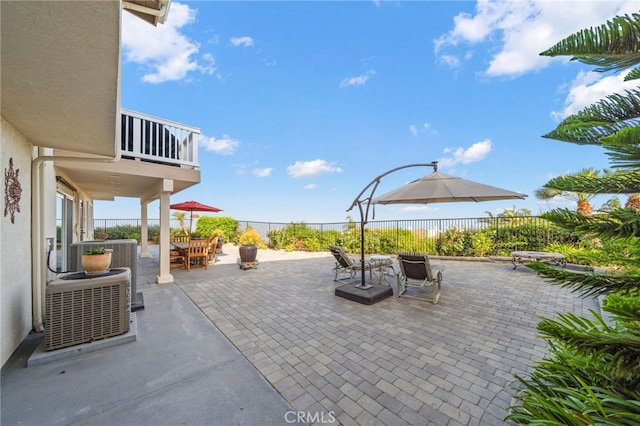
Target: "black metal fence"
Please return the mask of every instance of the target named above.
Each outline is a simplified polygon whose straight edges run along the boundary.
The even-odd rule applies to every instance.
[[[566,244],[576,244],[576,240],[544,219],[534,216],[518,216],[514,217],[497,217],[371,221],[365,225],[365,252],[390,253],[404,251],[418,251],[434,254],[468,256],[505,255],[514,250],[541,250],[553,243]],[[271,247],[293,250],[326,250],[327,244],[338,244],[354,251],[360,251],[360,222],[310,223],[283,223],[248,221],[238,221],[238,230],[244,230],[249,226],[257,230]],[[95,219],[94,224],[96,238],[140,238],[141,219]],[[149,237],[152,241],[159,231],[159,219],[148,219]],[[171,219],[171,228],[180,228],[180,221]],[[226,236],[226,241],[235,241],[235,236]]]

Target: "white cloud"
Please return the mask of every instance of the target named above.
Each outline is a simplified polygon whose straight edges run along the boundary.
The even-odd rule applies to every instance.
[[[573,114],[574,114],[614,93],[623,93],[624,90],[637,88],[637,80],[624,82],[624,76],[628,73],[628,69],[616,75],[603,77],[602,74],[594,72],[580,72],[571,84],[562,110],[552,112],[552,116],[559,121]]]
[[[439,62],[444,64],[448,67],[452,69],[458,68],[462,65],[462,61],[455,55],[448,54],[444,54],[438,57]]]
[[[411,124],[409,127],[409,131],[415,136],[416,136],[420,133],[426,132],[430,129],[431,125],[430,123],[423,123],[419,128],[419,126],[415,124]]]
[[[518,0],[479,0],[476,5],[475,14],[461,13],[454,17],[454,28],[434,41],[434,50],[440,61],[452,68],[461,67],[459,55],[449,52],[462,45],[476,45],[487,42],[486,50],[493,56],[483,73],[488,76],[515,76],[546,67],[552,59],[538,55],[566,37],[584,28],[600,26],[615,16],[638,11],[638,1],[578,1]],[[555,59],[567,61],[569,57]]]
[[[371,70],[366,73],[358,76],[353,77],[349,77],[342,80],[339,87],[360,86],[366,84],[371,77],[377,73],[373,70]]]
[[[455,148],[445,148],[444,153],[448,155],[438,160],[439,166],[448,167],[458,164],[466,164],[479,161],[485,158],[490,152],[492,148],[492,142],[488,139],[475,143],[466,149],[461,147]]]
[[[254,170],[253,168],[252,174],[258,177],[266,177],[270,176],[273,170],[272,168],[255,168]]]
[[[308,190],[313,190],[317,188],[317,184],[309,184],[303,187],[305,188],[303,189]]]
[[[212,151],[224,155],[229,155],[233,154],[240,145],[240,141],[232,138],[227,135],[223,135],[222,139],[217,139],[214,137],[208,137],[201,135],[199,139],[199,144],[204,147],[208,151]]]
[[[307,178],[316,177],[323,174],[330,173],[341,173],[342,169],[334,165],[334,163],[329,163],[324,160],[318,159],[310,161],[296,161],[296,163],[287,167],[288,174],[294,178]]]
[[[248,47],[253,46],[254,42],[253,38],[252,38],[248,36],[245,36],[241,37],[235,37],[230,39],[231,44],[235,46],[241,46]]]
[[[122,44],[125,61],[137,63],[145,68],[145,73],[141,80],[150,83],[159,83],[184,79],[190,72],[197,71],[206,74],[212,74],[215,70],[215,62],[211,54],[205,54],[200,62],[196,57],[200,49],[200,44],[181,33],[183,27],[194,23],[196,16],[196,11],[181,3],[172,2],[170,12],[165,23],[155,27],[147,23],[128,12],[122,12]]]

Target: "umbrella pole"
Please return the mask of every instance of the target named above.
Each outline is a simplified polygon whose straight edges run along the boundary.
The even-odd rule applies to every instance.
[[[369,284],[369,285],[365,283],[365,220],[363,212],[361,203],[358,203],[361,219],[361,279],[361,284],[354,286],[364,290],[374,287]]]
[[[375,192],[382,178],[389,174],[402,169],[413,167],[433,167],[435,172],[437,169],[437,161],[433,161],[430,163],[424,163],[412,164],[398,167],[388,171],[378,176],[367,185],[358,195],[354,200],[351,206],[347,210],[348,213],[355,205],[358,205],[361,219],[361,284],[356,285],[355,288],[366,289],[372,288],[374,286],[365,284],[365,266],[364,262],[365,238],[365,225],[368,220],[368,216],[369,208]],[[367,198],[361,199],[361,198],[370,187],[371,191]],[[366,213],[363,212],[362,203],[366,201],[367,203],[367,208]]]

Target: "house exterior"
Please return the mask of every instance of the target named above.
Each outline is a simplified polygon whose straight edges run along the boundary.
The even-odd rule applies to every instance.
[[[30,331],[41,332],[45,327],[44,297],[47,283],[55,278],[57,270],[66,270],[69,246],[74,242],[93,240],[93,204],[95,200],[113,200],[115,196],[140,199],[142,223],[147,219],[147,204],[159,199],[161,228],[160,237],[160,262],[157,283],[172,282],[173,278],[169,271],[169,246],[170,196],[200,182],[197,148],[199,129],[179,123],[120,108],[121,13],[125,9],[153,25],[163,24],[169,10],[170,0],[154,0],[82,2],[21,1],[3,0],[0,4],[0,57],[1,61],[0,162],[5,177],[3,188],[3,215],[0,221],[0,360],[3,366]],[[142,255],[146,255],[146,228],[143,229]]]

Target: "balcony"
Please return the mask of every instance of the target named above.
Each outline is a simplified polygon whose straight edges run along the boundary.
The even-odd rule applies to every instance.
[[[193,127],[129,110],[123,108],[121,116],[121,140],[122,158],[137,159],[142,161],[197,170],[199,169],[198,156],[198,138],[201,131],[197,128]]]

